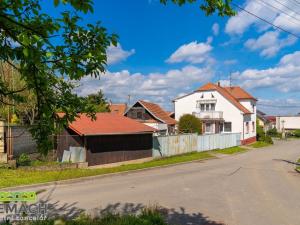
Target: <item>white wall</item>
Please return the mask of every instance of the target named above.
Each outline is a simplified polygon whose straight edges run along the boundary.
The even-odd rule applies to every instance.
[[[280,116],[276,117],[276,129],[279,131],[283,130],[282,129],[282,121],[286,121],[284,123],[284,128],[288,130],[291,130],[300,129],[300,116]]]
[[[199,112],[199,110],[196,106],[198,100],[211,100],[215,99],[217,100],[215,108],[215,111],[223,111],[223,117],[225,122],[232,122],[232,133],[241,133],[241,140],[246,139],[251,137],[256,136],[256,105],[254,108],[254,114],[249,115],[245,115],[235,106],[231,102],[225,98],[218,92],[213,90],[210,91],[195,92],[191,94],[184,97],[178,99],[174,101],[175,111],[175,119],[178,121],[181,116],[185,114],[191,114],[194,112]],[[244,100],[240,103],[243,105],[251,112],[253,111],[252,104],[255,104],[255,102],[250,100]],[[246,133],[246,121],[250,122],[249,123],[249,133]],[[254,122],[255,128],[253,133],[252,126],[252,121]],[[201,97],[203,93],[203,99]],[[211,98],[213,94],[214,98]]]

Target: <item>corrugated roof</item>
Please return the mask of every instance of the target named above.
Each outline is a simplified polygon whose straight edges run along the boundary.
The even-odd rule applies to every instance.
[[[148,102],[141,100],[139,101],[138,101],[144,108],[156,118],[162,122],[167,124],[170,125],[174,125],[176,124],[176,120],[170,117],[168,113],[165,111],[158,105],[154,103]]]
[[[138,122],[132,119],[117,114],[111,113],[96,113],[96,120],[93,120],[84,113],[80,114],[79,113],[79,117],[69,125],[69,128],[80,135],[92,136],[93,135],[107,135],[128,134],[151,133],[156,131],[156,129]],[[59,116],[63,116],[61,113]]]
[[[120,103],[118,104],[110,104],[109,107],[111,113],[116,113],[120,115],[124,115],[125,112],[127,108],[127,104],[125,103]]]
[[[244,113],[247,114],[251,114],[251,112],[240,103],[237,98],[234,97],[230,92],[225,89],[227,88],[222,87],[212,83],[208,83],[198,89],[197,91],[203,91],[214,90],[218,91],[221,95],[227,99],[240,110]]]

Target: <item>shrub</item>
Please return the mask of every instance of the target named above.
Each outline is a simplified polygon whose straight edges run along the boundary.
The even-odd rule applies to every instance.
[[[190,114],[186,114],[182,116],[181,116],[178,123],[178,129],[180,133],[196,133],[201,134],[202,132],[202,124],[201,120],[196,117],[196,116]]]
[[[300,130],[298,129],[294,131],[293,134],[295,137],[299,138],[300,136]]]
[[[264,142],[271,144],[273,144],[273,140],[272,140],[271,136],[266,135],[264,139]]]
[[[267,135],[271,136],[272,137],[278,137],[278,133],[276,128],[273,128],[267,131]]]
[[[31,163],[31,161],[28,155],[29,154],[23,153],[18,157],[17,161],[17,165],[20,166],[29,166]]]

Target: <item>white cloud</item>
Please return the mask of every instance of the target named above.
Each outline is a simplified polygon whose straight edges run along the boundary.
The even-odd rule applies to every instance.
[[[300,33],[300,16],[294,12],[290,10],[295,8],[295,4],[291,1],[285,0],[277,1],[271,0],[259,1],[247,0],[243,7],[246,10],[266,20],[275,25],[283,28],[291,32]],[[228,21],[225,27],[225,32],[231,35],[241,35],[253,25],[257,27],[259,32],[269,29],[272,26],[268,24],[244,11],[240,10],[237,16],[231,17]],[[287,13],[291,16],[288,16],[284,13]],[[297,8],[294,10],[299,10]]]
[[[187,44],[185,44],[179,47],[165,62],[172,63],[186,62],[195,64],[204,62],[211,61],[211,58],[209,54],[213,48],[211,45],[212,39],[212,37],[208,37],[207,42],[201,42],[199,43],[196,41],[191,42]]]
[[[270,57],[274,56],[283,48],[287,46],[293,45],[297,40],[298,39],[293,36],[289,35],[288,37],[281,39],[280,38],[280,32],[278,31],[268,31],[256,39],[249,39],[245,42],[245,46],[252,51],[256,51],[257,50],[261,51],[259,55],[266,57]]]
[[[172,110],[172,105],[171,100],[178,96],[178,94],[192,91],[195,85],[199,86],[205,82],[209,81],[213,76],[213,71],[207,67],[202,68],[190,65],[182,68],[183,69],[170,70],[165,73],[151,73],[147,74],[135,73],[130,73],[129,71],[125,70],[118,72],[108,72],[102,75],[100,79],[94,79],[90,77],[86,77],[80,81],[80,85],[76,91],[79,95],[84,96],[96,92],[100,89],[104,92],[107,98],[115,102],[126,102],[129,94],[131,96],[133,101],[140,99],[145,99],[162,104]]]
[[[214,23],[212,27],[213,34],[216,36],[219,34],[219,24],[218,23]]]
[[[249,89],[262,88],[275,88],[279,92],[300,92],[300,50],[293,53],[286,55],[282,57],[278,65],[274,67],[269,68],[260,70],[256,69],[247,69],[242,72],[237,72],[233,74],[232,78],[242,86]]]
[[[259,98],[258,101],[257,105],[258,109],[262,111],[268,115],[295,115],[299,113],[300,111],[300,101],[299,99],[291,98],[283,98],[269,99]]]
[[[117,46],[112,46],[114,45],[109,46],[107,50],[107,61],[108,65],[110,65],[118,63],[127,59],[127,58],[135,53],[135,49],[132,49],[128,51],[122,49],[122,47],[118,42]]]

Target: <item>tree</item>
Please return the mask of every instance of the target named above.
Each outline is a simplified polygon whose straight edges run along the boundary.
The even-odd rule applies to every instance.
[[[100,91],[95,94],[91,94],[86,97],[86,101],[92,106],[90,107],[94,107],[94,111],[97,112],[109,112],[109,105],[106,99],[105,99],[103,94],[102,91]]]
[[[196,117],[196,116],[190,114],[186,114],[182,116],[181,116],[178,123],[178,129],[180,133],[194,133],[201,134],[202,132],[202,124],[201,120]]]
[[[51,147],[51,135],[59,131],[60,127],[74,121],[78,112],[88,112],[93,119],[94,109],[85,99],[78,96],[74,93],[74,81],[78,81],[83,77],[89,75],[97,78],[105,71],[107,59],[106,50],[109,45],[117,45],[117,35],[108,33],[106,29],[98,22],[94,24],[85,24],[79,13],[93,13],[93,0],[53,0],[56,7],[64,5],[63,10],[56,19],[44,13],[39,0],[1,0],[0,5],[0,59],[13,67],[20,73],[24,86],[18,89],[12,89],[0,80],[0,102],[7,105],[26,101],[21,94],[24,90],[32,91],[36,100],[36,111],[34,125],[29,129],[37,142],[37,146],[40,152],[46,154]],[[205,0],[201,7],[208,16],[217,11],[219,15],[233,15],[229,4],[231,0]],[[172,2],[179,5],[196,2],[196,0],[172,0]],[[58,108],[65,113],[63,118],[58,117],[56,113]],[[161,0],[161,3],[166,4],[169,0]]]
[[[204,11],[205,12],[207,16],[211,15],[216,12],[218,12],[218,15],[221,16],[233,16],[236,14],[235,12],[230,5],[230,4],[232,0],[203,0],[202,2],[204,3],[200,4],[200,9]],[[168,1],[170,1],[177,5],[181,6],[187,3],[196,3],[199,1],[195,0],[161,0],[159,1],[163,4],[167,4]]]

